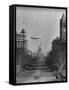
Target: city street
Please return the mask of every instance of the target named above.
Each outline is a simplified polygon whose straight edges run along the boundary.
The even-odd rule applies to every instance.
[[[47,72],[43,70],[33,70],[29,71],[21,72],[22,73],[18,75],[16,79],[17,81],[17,83],[28,83],[37,82],[41,82],[52,81],[56,79],[55,75],[54,77],[52,73],[53,72],[48,72],[47,70]]]
[[[22,72],[18,74],[20,75],[17,75],[16,81],[18,82],[16,83],[28,83],[37,82],[41,82],[54,81],[56,78],[46,65],[45,62],[44,56],[43,56],[41,52],[41,48],[39,46],[39,50],[38,55],[39,57],[36,64],[34,64],[35,68],[34,66],[35,69],[30,70],[26,70],[20,71]]]

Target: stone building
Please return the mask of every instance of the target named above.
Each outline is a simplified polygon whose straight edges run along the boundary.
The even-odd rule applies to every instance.
[[[66,39],[66,15],[64,13],[62,17],[60,20],[60,39],[65,41]]]
[[[66,40],[66,17],[64,13],[60,20],[60,37],[55,39],[54,41],[53,39],[52,46],[52,52],[51,50],[52,53],[55,52],[53,56],[56,57],[54,58],[60,62],[58,68],[58,72],[61,72],[64,77],[66,77],[66,45],[67,47]]]
[[[66,18],[65,14],[63,14],[60,20],[60,37],[59,37],[54,40],[53,40],[52,44],[52,48],[53,50],[57,48],[58,50],[61,49],[66,48]]]
[[[23,28],[22,31],[19,33],[16,32],[16,48],[24,48],[22,47],[26,46],[26,41],[27,43],[26,36],[25,32],[26,33]]]

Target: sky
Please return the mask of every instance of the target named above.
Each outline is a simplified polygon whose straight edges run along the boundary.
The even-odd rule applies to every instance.
[[[65,14],[65,10],[63,9],[57,9],[43,8],[39,8],[23,7],[17,7],[16,10],[16,30],[19,34],[21,32],[22,28],[24,28],[26,32],[28,42],[27,43],[28,49],[32,51],[33,52],[37,52],[38,48],[40,45],[41,44],[42,51],[45,55],[46,54],[50,51],[52,46],[52,42],[55,38],[60,36],[60,20],[63,14],[64,12]],[[33,40],[35,39],[31,39],[31,36],[35,37],[39,37],[41,39]]]

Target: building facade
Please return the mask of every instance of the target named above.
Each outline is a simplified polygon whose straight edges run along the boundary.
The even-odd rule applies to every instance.
[[[66,15],[64,13],[60,20],[60,39],[66,41]]]
[[[22,31],[19,33],[16,32],[16,48],[22,48],[26,47],[26,41],[27,43],[25,32],[23,28]]]
[[[60,20],[60,37],[59,37],[54,40],[53,40],[52,44],[52,48],[53,50],[56,49],[58,50],[62,48],[62,49],[65,48],[66,48],[66,16],[67,15],[63,14]]]

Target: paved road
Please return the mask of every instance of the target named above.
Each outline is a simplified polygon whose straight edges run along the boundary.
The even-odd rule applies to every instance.
[[[57,78],[54,77],[56,76],[53,76],[52,72],[49,71],[47,67],[47,70],[46,68],[44,69],[40,70],[42,69],[30,70],[27,70],[23,72],[22,70],[21,74],[20,72],[16,79],[17,81],[17,83],[26,83],[37,82],[41,82],[52,81]],[[37,61],[38,66],[36,67],[39,68],[39,67],[43,68],[43,67],[45,63],[45,58],[44,60],[43,56],[39,57],[39,59]],[[45,64],[45,66],[46,66],[46,65]]]
[[[55,78],[56,80],[55,76],[52,75],[52,72],[47,72],[40,70],[33,70],[29,71],[21,72],[22,73],[18,75],[16,79],[17,81],[17,83],[27,83],[36,82],[40,82],[53,81]]]

